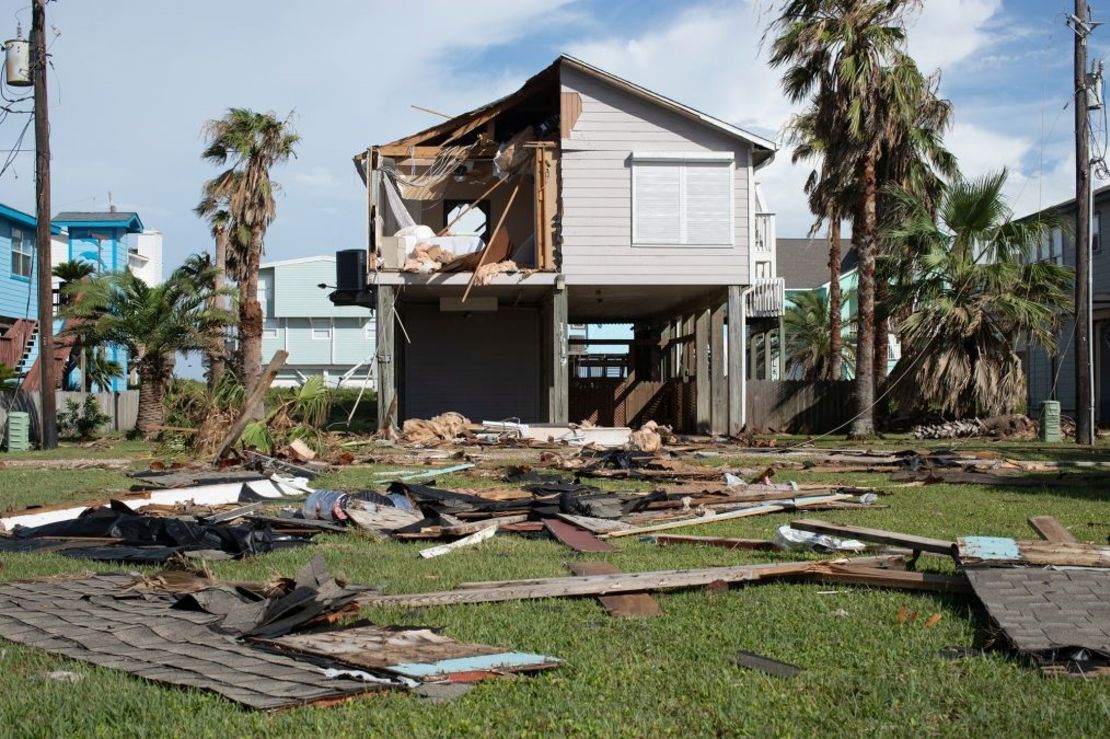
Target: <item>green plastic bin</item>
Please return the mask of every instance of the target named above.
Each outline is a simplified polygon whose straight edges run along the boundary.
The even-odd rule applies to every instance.
[[[30,413],[14,411],[8,413],[7,426],[8,451],[12,452],[21,451],[26,451],[30,449]]]
[[[1041,403],[1040,407],[1039,424],[1039,437],[1042,442],[1058,442],[1062,440],[1061,425],[1060,402],[1049,400]]]

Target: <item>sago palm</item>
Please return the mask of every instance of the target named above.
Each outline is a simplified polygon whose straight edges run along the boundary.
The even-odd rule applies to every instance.
[[[66,317],[79,319],[70,331],[87,344],[101,343],[126,347],[136,365],[140,384],[137,429],[146,438],[158,434],[163,418],[163,393],[172,373],[174,355],[178,352],[187,353],[208,349],[215,331],[232,323],[233,317],[225,311],[213,310],[210,305],[211,290],[205,287],[212,279],[207,275],[191,275],[179,270],[174,272],[163,284],[149,286],[130,272],[111,273],[89,279],[63,313]]]
[[[901,325],[904,354],[891,374],[895,397],[905,411],[936,410],[955,418],[1012,412],[1024,398],[1025,380],[1018,348],[1032,340],[1051,350],[1055,345],[1055,332],[1069,304],[1071,269],[1046,262],[1028,263],[1025,257],[1050,229],[1062,226],[1058,218],[1048,217],[1014,223],[1002,192],[1006,179],[1005,170],[971,181],[957,178],[942,188],[934,209],[920,197],[904,190],[894,191],[895,211],[887,236],[895,247],[890,269],[907,277],[892,287],[892,298],[910,312]]]
[[[228,213],[234,225],[228,241],[227,263],[229,274],[239,284],[238,319],[240,377],[245,387],[253,388],[261,375],[262,364],[261,349],[263,326],[261,308],[257,298],[259,269],[266,231],[276,216],[274,194],[278,186],[270,177],[270,169],[294,156],[299,137],[293,129],[289,118],[279,120],[274,113],[261,113],[241,108],[231,108],[223,118],[209,122],[205,130],[208,142],[202,157],[219,166],[231,165],[228,169],[212,180],[207,193],[226,200]]]

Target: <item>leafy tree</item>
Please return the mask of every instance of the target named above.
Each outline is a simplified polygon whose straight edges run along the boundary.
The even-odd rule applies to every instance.
[[[234,226],[233,220],[229,207],[229,195],[220,191],[221,186],[230,191],[235,189],[234,184],[239,174],[234,174],[223,181],[211,180],[205,184],[202,199],[193,211],[208,221],[215,246],[215,274],[213,304],[214,309],[228,309],[227,298],[221,296],[226,280],[229,241],[232,237]],[[222,345],[207,353],[205,361],[208,386],[210,390],[214,389],[225,369],[228,356],[226,339]]]
[[[893,302],[908,309],[908,316],[901,323],[904,353],[892,373],[894,395],[903,408],[911,411],[935,409],[956,418],[1013,412],[1024,396],[1025,379],[1018,351],[1023,342],[1035,341],[1052,350],[1062,313],[1068,309],[1071,269],[1048,262],[1028,262],[1027,255],[1052,228],[1063,225],[1056,216],[1014,223],[1002,192],[1007,177],[1005,170],[970,181],[960,178],[942,187],[934,208],[922,198],[903,189],[892,192],[896,207],[887,236],[895,246],[890,269],[907,277],[892,287]]]
[[[68,330],[85,343],[115,344],[126,347],[136,363],[140,382],[139,395],[138,430],[146,438],[156,435],[163,421],[163,393],[172,373],[174,355],[178,352],[204,351],[209,345],[215,330],[231,323],[233,319],[229,313],[211,309],[209,299],[212,291],[205,286],[211,281],[206,273],[201,280],[178,269],[162,284],[149,286],[130,272],[112,273],[92,278],[81,285],[81,290],[63,312],[66,317],[80,319]]]
[[[202,157],[218,166],[231,165],[228,169],[213,179],[206,188],[206,194],[226,203],[232,226],[227,244],[227,264],[229,275],[239,283],[238,320],[239,350],[239,373],[245,387],[254,388],[262,372],[261,348],[263,327],[261,308],[257,298],[259,269],[266,230],[276,216],[274,196],[277,184],[270,179],[270,169],[294,156],[299,137],[293,129],[289,118],[280,121],[273,113],[261,113],[241,108],[231,108],[223,118],[211,121],[206,126],[207,145]],[[261,415],[261,407],[254,409],[256,417]]]
[[[842,322],[838,320],[834,327],[829,308],[829,300],[823,291],[798,292],[792,298],[793,303],[787,310],[784,317],[784,325],[786,337],[786,356],[787,372],[789,377],[807,380],[838,380],[843,378],[845,369],[849,374],[853,368],[853,358],[851,346],[836,340],[834,349],[833,332],[841,330]]]

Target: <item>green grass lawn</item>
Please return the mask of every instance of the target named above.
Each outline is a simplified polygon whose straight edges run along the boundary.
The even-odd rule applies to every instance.
[[[406,694],[372,695],[338,707],[298,709],[275,715],[252,714],[212,695],[148,684],[126,675],[0,642],[0,724],[5,735],[306,736],[403,736],[584,734],[602,736],[710,735],[821,735],[1105,736],[1110,722],[1110,682],[1043,678],[1035,669],[1000,652],[951,662],[939,655],[946,645],[985,646],[991,633],[983,613],[966,597],[772,581],[714,595],[702,590],[657,595],[665,615],[645,620],[614,620],[591,598],[367,611],[375,623],[440,626],[451,637],[558,656],[567,662],[562,668],[530,677],[489,681],[452,703],[436,705]],[[314,546],[213,566],[217,575],[251,580],[290,573],[321,551],[334,572],[393,593],[449,588],[463,581],[559,576],[574,559],[607,559],[628,572],[789,560],[799,555],[734,551],[690,546],[666,547],[621,538],[610,555],[579,555],[555,543],[502,535],[475,548],[424,561],[415,554],[424,543],[376,543],[357,535],[327,535]],[[1103,542],[1110,529],[1110,492],[1077,480],[1074,488],[1044,489],[943,485],[909,488],[892,486],[885,474],[832,474],[783,470],[775,479],[871,485],[888,491],[886,509],[825,512],[806,516],[946,538],[969,534],[1034,537],[1025,520],[1034,514],[1053,514],[1083,540]],[[0,470],[0,508],[76,495],[71,488],[127,486],[118,473]],[[120,569],[51,555],[5,555],[1,579]],[[783,514],[722,522],[673,532],[767,538],[793,515]],[[790,681],[737,668],[733,660],[741,649],[800,665],[803,673]],[[318,486],[349,488],[374,486],[374,467],[346,469],[317,481]],[[1066,458],[1074,450],[1024,444],[1032,458]],[[767,461],[749,457],[703,460],[727,468]],[[84,676],[79,682],[58,682],[45,677],[51,670],[68,670]],[[456,475],[439,481],[444,487],[493,484]],[[901,606],[922,614],[916,624],[898,625],[896,615]],[[923,559],[925,568],[951,570],[946,560]],[[934,629],[922,623],[933,612],[943,617]],[[903,440],[894,447],[925,447]],[[631,487],[607,480],[606,488]],[[1110,448],[1095,455],[1110,460]]]

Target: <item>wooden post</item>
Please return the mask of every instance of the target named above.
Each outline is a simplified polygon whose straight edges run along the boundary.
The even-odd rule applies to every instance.
[[[253,410],[262,403],[266,393],[275,379],[278,372],[288,357],[288,353],[283,350],[277,350],[244,403],[243,410],[233,423],[215,455],[216,463],[231,450],[248,424],[254,420]]]
[[[376,316],[376,353],[378,384],[377,404],[379,430],[389,430],[394,422],[390,415],[396,408],[395,330],[396,320],[395,312],[396,296],[396,287],[389,285],[378,285]]]
[[[713,308],[710,315],[709,336],[710,380],[711,399],[710,430],[712,434],[726,434],[728,429],[728,387],[725,375],[725,362],[724,339],[726,304],[722,302]]]
[[[550,311],[552,331],[551,356],[551,384],[549,388],[549,414],[550,422],[556,424],[564,424],[569,422],[569,385],[567,328],[568,320],[568,305],[566,288],[557,286],[552,294]]]
[[[33,0],[31,40],[36,163],[35,191],[36,197],[35,265],[33,271],[37,280],[39,363],[41,398],[40,433],[40,446],[44,449],[57,448],[57,437],[55,363],[53,310],[50,160],[47,82],[47,53],[45,37],[45,7],[48,0]]]
[[[711,422],[711,407],[710,362],[709,351],[710,315],[708,309],[697,312],[694,329],[695,339],[694,346],[696,370],[695,396],[696,400],[696,429],[699,434],[709,433]]]
[[[727,372],[728,386],[728,423],[727,434],[733,436],[738,435],[743,429],[743,409],[746,399],[742,396],[745,385],[743,376],[744,370],[745,334],[742,300],[742,288],[738,285],[729,285],[728,290],[728,368]]]

